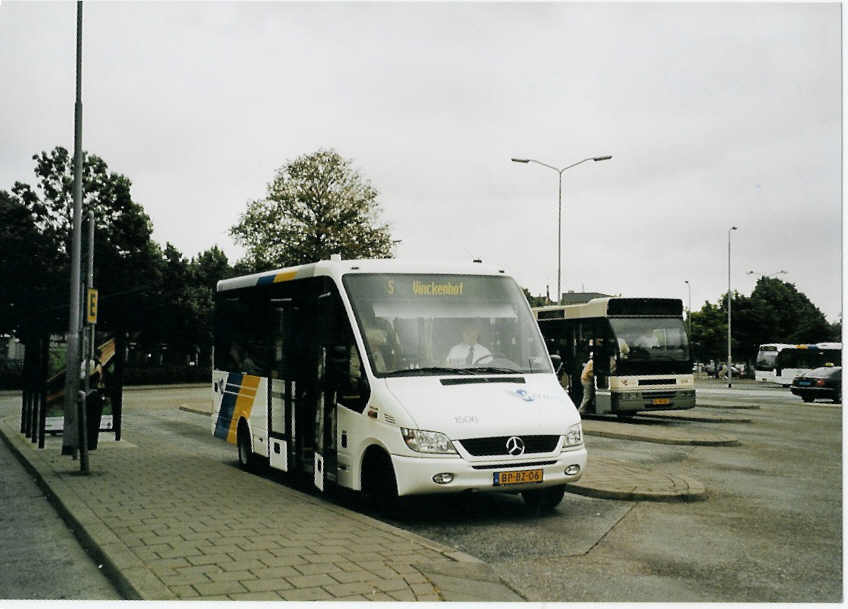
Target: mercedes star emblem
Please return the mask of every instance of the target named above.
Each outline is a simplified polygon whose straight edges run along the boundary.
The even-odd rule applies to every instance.
[[[513,436],[508,439],[506,443],[506,448],[509,455],[516,456],[523,454],[525,449],[524,443],[521,438],[516,436]]]

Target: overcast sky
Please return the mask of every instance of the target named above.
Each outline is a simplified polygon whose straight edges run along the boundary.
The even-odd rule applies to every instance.
[[[563,289],[688,299],[687,279],[693,287],[693,309],[718,300],[728,284],[728,230],[732,224],[732,287],[749,296],[758,275],[781,271],[832,320],[842,311],[841,5],[813,4],[351,3],[88,3],[84,4],[83,146],[133,181],[133,196],[152,218],[157,242],[171,242],[189,258],[217,243],[234,262],[242,253],[227,234],[250,199],[262,197],[276,169],[289,159],[324,148],[334,148],[378,188],[384,219],[391,224],[399,258],[465,260],[476,257],[505,266],[533,294],[556,293],[557,173],[542,166],[509,162],[511,157],[529,157],[560,168],[595,155],[613,154],[612,161],[583,163],[564,172]],[[73,151],[76,3],[18,3],[2,0],[0,12],[0,188],[10,189],[15,180],[34,182],[32,155],[60,144]]]

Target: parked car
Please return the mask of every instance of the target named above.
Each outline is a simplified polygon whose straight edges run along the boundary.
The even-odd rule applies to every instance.
[[[816,398],[831,399],[836,403],[841,403],[841,367],[835,366],[828,366],[814,369],[795,377],[790,387],[792,393],[801,397],[804,402],[813,402]]]

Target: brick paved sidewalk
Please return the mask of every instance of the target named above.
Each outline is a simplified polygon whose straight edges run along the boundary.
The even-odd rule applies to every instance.
[[[145,429],[138,423],[144,419],[126,416],[122,442],[114,442],[110,434],[103,434],[97,450],[91,453],[91,476],[79,476],[79,462],[60,455],[61,437],[50,438],[41,452],[19,433],[18,416],[5,416],[0,422],[0,432],[38,474],[66,519],[70,520],[127,597],[154,600],[178,599],[400,601],[474,600],[485,601],[522,600],[472,557],[263,477],[246,473],[236,468],[232,447],[221,442],[216,455],[198,454],[199,442],[175,442],[155,424]],[[465,586],[445,577],[450,572],[471,573]],[[432,581],[441,578],[451,590],[440,590]],[[190,425],[186,422],[161,421],[165,425]],[[422,572],[437,574],[429,579]]]

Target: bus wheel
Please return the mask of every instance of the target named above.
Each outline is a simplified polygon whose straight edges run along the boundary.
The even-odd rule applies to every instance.
[[[380,512],[388,512],[394,510],[398,505],[398,494],[395,474],[389,456],[380,449],[373,449],[368,452],[363,463],[362,474],[362,496],[366,505]]]
[[[238,460],[241,468],[247,470],[252,470],[254,462],[254,457],[251,444],[249,432],[246,423],[242,420],[239,424],[237,434]]]
[[[564,497],[565,491],[565,485],[560,485],[541,489],[524,491],[520,494],[527,507],[534,511],[551,511],[561,502]]]

